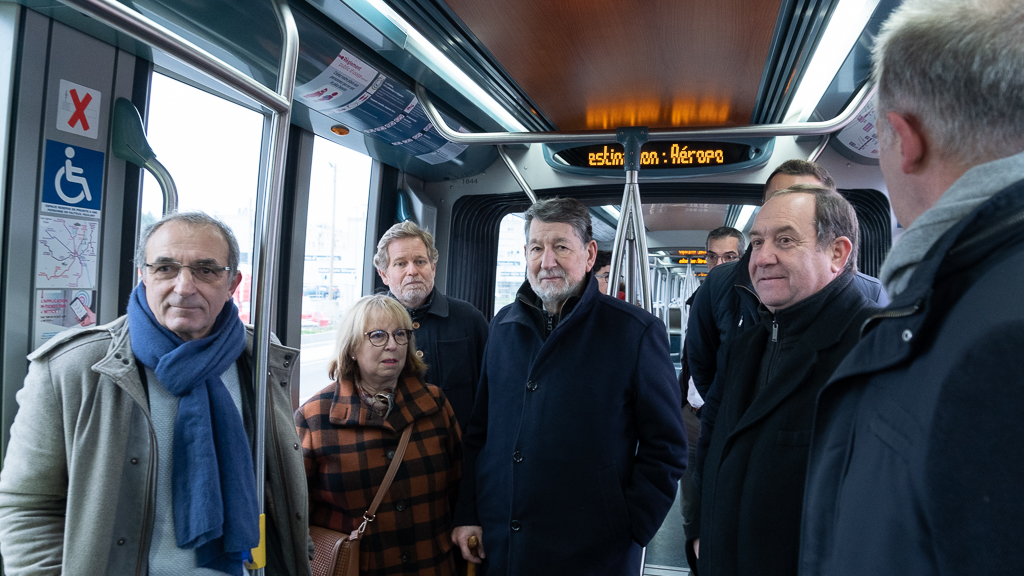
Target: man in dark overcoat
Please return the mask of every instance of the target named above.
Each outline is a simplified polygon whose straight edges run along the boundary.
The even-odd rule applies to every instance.
[[[651,540],[671,507],[687,459],[686,438],[680,410],[682,400],[669,353],[665,324],[643,309],[600,293],[590,272],[597,255],[588,209],[575,199],[555,198],[536,203],[526,212],[527,279],[514,301],[493,318],[473,414],[465,438],[465,468],[452,538],[469,562],[482,562],[486,575],[638,575],[641,571],[641,548]],[[467,546],[470,535],[482,541],[475,553]]]
[[[752,227],[749,272],[758,299],[760,323],[735,339],[722,380],[709,391],[709,397],[720,396],[718,419],[704,422],[711,446],[701,464],[702,490],[696,521],[701,529],[695,545],[700,576],[793,575],[796,571],[802,496],[815,397],[832,372],[857,341],[861,322],[874,310],[854,284],[858,223],[852,206],[837,192],[820,186],[798,184],[775,194],[761,209]]]
[[[800,558],[800,575],[1024,575],[1024,424],[1024,377],[1021,370],[1024,339],[1024,80],[1024,7],[1019,0],[908,0],[884,23],[874,49],[880,163],[896,216],[905,229],[885,261],[880,276],[894,302],[865,328],[865,336],[837,371],[819,399],[809,461]]]
[[[405,307],[413,321],[417,354],[428,366],[424,381],[441,388],[454,411],[461,430],[466,430],[473,405],[487,336],[487,321],[481,312],[468,302],[444,294],[434,286],[434,280],[439,253],[435,246],[433,235],[409,220],[394,225],[386,231],[378,243],[374,263],[382,280],[389,288],[389,295],[397,300]]]

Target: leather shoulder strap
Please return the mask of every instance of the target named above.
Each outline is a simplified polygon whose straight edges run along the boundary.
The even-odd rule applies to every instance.
[[[404,429],[398,446],[391,464],[366,514],[369,518],[375,516],[376,511],[388,490],[397,472],[397,470],[403,459],[408,443],[410,439],[414,423],[409,423]]]

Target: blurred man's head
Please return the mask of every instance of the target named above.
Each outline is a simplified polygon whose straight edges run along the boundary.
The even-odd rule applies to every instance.
[[[856,271],[856,248],[858,241],[858,226],[855,212],[849,202],[835,191],[816,186],[799,184],[775,194],[762,208],[756,217],[751,232],[751,254],[749,268],[751,280],[761,302],[771,311],[787,308],[813,295],[825,287],[845,270]]]
[[[834,180],[826,170],[816,163],[800,159],[791,159],[779,165],[770,175],[766,181],[763,196],[763,203],[770,199],[777,191],[785,189],[797,184],[811,184],[834,190],[836,186]]]
[[[970,167],[1024,151],[1024,11],[1019,0],[905,0],[884,23],[874,44],[874,79],[878,87],[876,100],[879,159],[897,219],[907,227],[922,213],[933,205],[951,184]]]
[[[707,265],[709,271],[720,264],[737,260],[743,256],[746,241],[741,231],[731,227],[723,226],[713,230],[709,233],[706,241]]]

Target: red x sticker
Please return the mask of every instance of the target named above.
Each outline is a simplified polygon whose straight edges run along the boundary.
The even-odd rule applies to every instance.
[[[61,78],[59,87],[56,128],[62,131],[94,139],[98,138],[99,127],[103,124],[100,120],[102,93],[98,91]]]

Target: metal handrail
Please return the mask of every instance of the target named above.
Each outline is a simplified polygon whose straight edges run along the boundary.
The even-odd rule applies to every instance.
[[[256,228],[259,241],[255,247],[255,262],[253,278],[255,284],[257,317],[254,336],[253,377],[257,392],[256,435],[256,485],[261,517],[264,513],[266,404],[269,373],[268,362],[270,335],[271,305],[274,300],[274,284],[269,280],[276,275],[280,211],[283,197],[284,167],[299,48],[298,32],[287,0],[273,0],[276,16],[281,29],[283,45],[276,93],[204,50],[141,14],[113,0],[60,0],[81,12],[133,38],[156,48],[250,97],[267,109],[265,123],[271,130],[264,156],[268,161],[266,185],[258,199]],[[263,567],[253,571],[254,576],[263,576]]]
[[[278,113],[289,112],[292,102],[203,49],[145,16],[116,1],[110,0],[59,0],[65,4],[137,40],[163,51],[186,64],[205,73]]]
[[[804,136],[828,134],[840,130],[853,121],[875,93],[875,83],[868,82],[859,91],[847,107],[832,120],[816,122],[788,123],[712,128],[680,129],[649,129],[648,141],[660,141],[687,138],[763,138],[781,136]],[[616,142],[616,131],[492,133],[467,133],[454,131],[445,122],[422,85],[417,83],[415,87],[416,96],[434,127],[447,141],[460,144],[497,145],[544,143],[549,144],[579,144]]]

